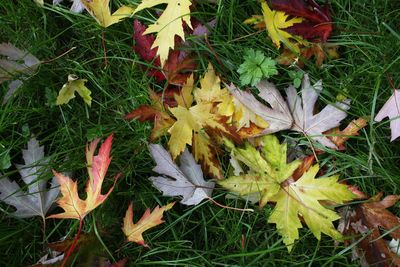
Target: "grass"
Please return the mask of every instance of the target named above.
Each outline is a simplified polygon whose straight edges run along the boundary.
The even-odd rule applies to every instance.
[[[61,58],[41,66],[10,101],[0,109],[0,144],[10,150],[11,159],[14,164],[23,162],[21,152],[32,133],[45,145],[51,167],[59,171],[70,171],[82,190],[86,178],[84,145],[95,136],[105,137],[114,132],[113,159],[104,187],[111,186],[113,174],[123,171],[124,175],[107,201],[85,219],[83,232],[97,232],[103,243],[100,250],[109,250],[115,259],[129,258],[129,266],[155,265],[190,266],[357,266],[358,262],[351,262],[351,250],[325,236],[318,242],[308,229],[301,230],[301,235],[292,252],[288,253],[273,225],[266,223],[271,210],[270,206],[262,210],[255,207],[255,213],[243,213],[220,208],[206,201],[193,208],[177,204],[166,216],[166,223],[146,233],[145,238],[152,249],[148,250],[133,244],[124,243],[124,236],[120,229],[125,211],[130,202],[134,202],[135,220],[148,207],[165,204],[172,199],[160,196],[148,180],[154,165],[146,148],[151,125],[122,119],[123,115],[139,105],[149,103],[147,87],[162,91],[162,87],[147,77],[140,66],[146,63],[140,61],[132,49],[132,18],[104,30],[108,62],[108,66],[104,66],[103,31],[87,13],[73,14],[64,8],[47,5],[43,8],[36,6],[32,0],[0,1],[0,42],[12,42],[18,47],[26,49],[42,60],[54,58],[73,47],[77,48]],[[389,143],[389,120],[378,123],[373,122],[374,115],[392,93],[387,77],[391,77],[396,85],[400,86],[400,33],[399,29],[400,7],[394,0],[331,0],[336,30],[330,41],[340,45],[341,58],[329,61],[321,69],[308,62],[304,68],[313,79],[322,79],[324,83],[323,101],[333,102],[337,94],[347,94],[353,101],[346,123],[360,116],[369,117],[369,125],[356,137],[349,141],[345,152],[327,151],[319,160],[328,175],[336,173],[370,195],[382,191],[388,194],[399,194],[400,185],[399,170],[400,150],[397,141]],[[265,32],[258,33],[241,22],[251,15],[260,13],[258,1],[222,0],[216,4],[206,3],[198,4],[193,16],[204,22],[217,18],[218,22],[208,39],[214,51],[201,41],[195,40],[190,48],[200,55],[199,74],[203,73],[210,60],[225,81],[239,84],[237,69],[242,62],[245,48],[261,49],[267,56],[276,57],[278,52],[267,38]],[[13,208],[1,203],[0,224],[0,266],[20,266],[33,264],[47,252],[44,248],[45,243],[57,241],[64,237],[73,238],[79,222],[71,220],[47,220],[46,233],[42,233],[42,221],[37,218],[21,220],[9,216]],[[67,79],[68,74],[75,74],[88,80],[87,86],[92,90],[93,101],[91,109],[78,97],[62,107],[52,105],[54,98]],[[237,200],[226,200],[224,191],[216,188],[214,195],[216,200],[229,206],[246,207],[246,202]],[[272,79],[282,90],[290,82],[286,67],[279,67],[279,74]],[[292,140],[304,148],[307,142],[301,135],[291,132],[284,132],[283,137]],[[14,165],[2,173],[11,179],[19,181],[19,176]],[[113,6],[123,3],[135,5],[138,1],[115,1]],[[0,86],[2,96],[6,91],[6,83]],[[215,51],[223,65],[212,56]],[[141,12],[144,17],[151,18],[147,12]],[[391,210],[398,214],[400,210],[396,207]]]

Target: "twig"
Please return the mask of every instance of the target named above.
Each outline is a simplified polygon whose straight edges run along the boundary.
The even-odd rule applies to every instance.
[[[52,59],[46,60],[41,63],[44,64],[50,63],[64,56],[69,53],[75,49],[77,48],[75,47],[73,47],[71,48],[65,52]]]

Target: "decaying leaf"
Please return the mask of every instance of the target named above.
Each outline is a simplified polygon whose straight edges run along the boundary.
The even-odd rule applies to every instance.
[[[91,14],[93,18],[95,18],[99,25],[106,28],[114,24],[119,22],[123,19],[130,16],[134,13],[134,8],[126,6],[121,6],[118,10],[111,14],[109,0],[81,0],[81,2],[84,6],[87,11]]]
[[[393,195],[389,195],[382,199],[383,193],[379,193],[364,203],[357,205],[354,209],[350,208],[343,217],[340,230],[353,241],[355,242],[354,255],[359,257],[363,266],[379,266],[383,267],[390,266],[400,266],[400,258],[396,253],[391,250],[389,242],[385,240],[384,236],[387,235],[395,239],[400,239],[400,219],[394,214],[387,209],[395,204],[400,198],[399,196]],[[351,242],[347,242],[349,246]]]
[[[319,201],[330,201],[336,203],[352,200],[354,196],[345,185],[338,183],[338,176],[327,177],[315,179],[320,166],[314,165],[295,182],[292,176],[301,163],[299,159],[287,164],[286,144],[279,144],[277,137],[270,135],[266,135],[261,138],[262,147],[261,152],[251,145],[246,143],[245,148],[236,148],[230,142],[226,143],[236,158],[248,168],[247,172],[238,176],[233,176],[218,183],[230,191],[243,196],[259,193],[260,206],[264,206],[268,202],[277,202],[268,222],[275,223],[289,251],[291,250],[295,240],[299,238],[298,229],[302,228],[301,216],[316,238],[320,239],[322,232],[340,241],[342,235],[336,230],[331,222],[341,218],[334,211],[323,206]]]
[[[9,89],[3,99],[3,104],[5,104],[14,92],[22,85],[23,81],[27,79],[31,75],[35,72],[41,63],[35,56],[26,51],[21,50],[16,47],[12,44],[8,43],[0,43],[0,84],[8,80],[12,80],[8,87]],[[18,79],[14,78],[18,77]]]
[[[168,129],[173,125],[175,121],[167,111],[162,97],[157,94],[149,89],[149,96],[152,101],[152,105],[142,105],[137,108],[123,117],[128,120],[137,118],[141,122],[148,121],[152,121],[154,124],[150,137],[150,141],[155,141],[160,137],[168,133]]]
[[[361,117],[357,119],[352,121],[348,124],[348,126],[343,130],[338,129],[340,128],[334,128],[325,133],[332,135],[327,137],[336,145],[336,146],[338,150],[344,150],[345,148],[345,142],[350,138],[359,134],[358,132],[368,124],[367,120]]]
[[[0,179],[0,200],[16,208],[16,212],[12,213],[12,215],[22,218],[27,218],[35,216],[39,216],[44,219],[46,215],[59,193],[58,183],[55,177],[53,177],[50,188],[47,191],[47,181],[43,179],[43,175],[48,171],[46,165],[46,160],[44,160],[44,146],[39,146],[39,142],[33,137],[28,143],[28,148],[22,151],[25,165],[16,165],[22,179],[27,187],[27,192],[24,192],[15,181],[12,182],[6,177]]]
[[[68,104],[71,99],[75,98],[75,92],[77,92],[88,106],[91,106],[91,102],[92,100],[91,95],[91,91],[84,84],[88,81],[85,79],[80,79],[75,75],[69,75],[68,78],[68,82],[65,84],[63,86],[59,92],[56,102],[56,105]]]
[[[175,36],[180,37],[184,42],[185,38],[183,23],[192,29],[190,17],[190,7],[192,4],[190,0],[143,0],[139,5],[134,12],[134,14],[142,10],[161,4],[167,4],[167,6],[162,14],[154,24],[150,25],[144,33],[144,34],[157,33],[157,36],[151,48],[158,48],[157,53],[160,57],[161,66],[164,66],[165,62],[167,61],[170,48],[174,50],[175,44]]]
[[[288,87],[286,90],[288,104],[294,119],[294,123],[291,129],[299,132],[327,147],[337,149],[336,145],[326,137],[323,133],[333,128],[339,127],[340,122],[348,115],[345,111],[350,108],[350,100],[346,100],[343,102],[338,102],[334,105],[329,104],[318,113],[314,115],[314,107],[319,95],[322,90],[322,81],[319,81],[312,86],[309,79],[308,74],[305,74],[303,79],[302,90],[301,88],[302,94],[301,99],[297,94],[296,89],[292,86]]]
[[[199,165],[197,165],[191,153],[186,149],[180,157],[180,168],[173,161],[169,153],[161,145],[155,144],[151,144],[149,147],[151,155],[157,164],[152,170],[162,176],[156,176],[150,177],[150,179],[156,188],[163,192],[163,195],[168,196],[181,196],[183,197],[180,203],[187,205],[198,205],[202,200],[210,197],[214,187],[214,183],[205,181],[203,177],[203,172]]]
[[[145,247],[149,247],[144,241],[142,234],[146,231],[164,222],[162,219],[164,212],[172,208],[175,202],[174,202],[160,208],[158,205],[152,212],[148,208],[137,223],[133,223],[133,208],[131,203],[127,210],[125,215],[122,229],[128,241],[133,242]]]
[[[397,90],[394,90],[393,94],[387,101],[377,114],[375,118],[375,121],[379,122],[383,120],[385,117],[389,117],[390,121],[391,135],[391,141],[393,141],[400,136],[400,89],[395,89]]]
[[[316,66],[322,66],[323,62],[329,59],[338,59],[340,56],[338,52],[339,46],[331,43],[310,43],[300,47],[299,52],[293,51],[285,47],[283,51],[275,60],[280,64],[289,66],[296,63],[298,67],[303,68],[305,61],[314,58]]]
[[[86,148],[87,169],[89,176],[85,189],[87,196],[85,200],[79,199],[77,181],[74,181],[69,177],[60,173],[53,171],[60,185],[62,196],[57,202],[60,207],[64,209],[63,213],[51,215],[47,218],[68,219],[66,218],[73,219],[82,220],[86,215],[104,202],[112,191],[114,187],[117,177],[114,179],[114,184],[104,196],[101,192],[102,190],[102,185],[111,160],[110,154],[113,136],[111,134],[100,147],[98,155],[94,156],[94,154],[100,139],[97,139],[90,143]]]

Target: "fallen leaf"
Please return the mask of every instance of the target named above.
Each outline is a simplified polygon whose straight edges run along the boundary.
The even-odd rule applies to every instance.
[[[379,122],[383,120],[385,117],[389,117],[390,121],[391,135],[391,141],[393,141],[399,137],[400,135],[400,90],[397,89],[393,91],[393,95],[391,96],[380,110],[376,116],[375,121]]]
[[[28,77],[34,73],[42,62],[33,55],[26,51],[21,50],[16,47],[12,44],[8,43],[0,43],[0,84],[4,82],[9,80],[13,80],[8,87],[9,89],[3,99],[3,104],[5,104],[11,96],[23,83]],[[20,79],[14,79],[17,75]]]
[[[64,209],[63,213],[51,215],[46,218],[68,219],[66,218],[81,220],[89,213],[104,202],[112,191],[118,176],[114,180],[114,184],[104,196],[101,192],[103,182],[111,160],[110,154],[113,136],[111,134],[100,147],[98,155],[94,156],[95,151],[100,139],[97,139],[90,143],[86,148],[87,169],[89,176],[85,189],[87,196],[85,200],[80,199],[78,192],[77,181],[74,181],[69,177],[60,173],[53,171],[60,185],[62,196],[57,202],[60,207]]]
[[[153,176],[149,178],[157,189],[163,192],[163,196],[182,196],[180,203],[187,205],[197,205],[203,200],[210,197],[214,187],[214,183],[205,181],[203,177],[203,172],[199,165],[196,164],[192,154],[186,149],[179,158],[180,162],[180,168],[173,161],[170,155],[161,145],[155,144],[149,144],[150,153],[157,164],[152,170],[162,176]]]
[[[133,223],[133,213],[132,202],[129,206],[127,210],[125,215],[122,229],[128,241],[133,242],[145,247],[149,247],[144,241],[142,234],[146,231],[160,224],[165,223],[162,219],[164,212],[172,208],[175,203],[174,202],[162,207],[157,206],[151,213],[149,207],[145,212],[137,223]]]
[[[284,30],[285,29],[291,27],[296,24],[300,23],[304,20],[298,17],[292,18],[288,20],[289,15],[284,12],[279,11],[271,10],[267,3],[264,1],[261,3],[262,7],[262,11],[264,19],[265,24],[269,35],[275,45],[280,48],[281,41],[287,46],[298,51],[296,43],[301,43],[301,38],[296,37]],[[294,40],[297,42],[295,43],[290,40]]]
[[[88,81],[85,79],[80,79],[75,75],[69,75],[68,78],[68,82],[65,84],[63,86],[59,92],[56,102],[56,105],[68,104],[71,99],[75,98],[75,92],[77,92],[83,99],[86,104],[87,104],[90,108],[92,99],[90,95],[91,95],[91,91],[84,84]]]
[[[320,167],[316,165],[310,167],[296,182],[292,176],[301,163],[299,159],[287,164],[287,144],[280,144],[277,138],[272,135],[266,135],[261,138],[262,147],[260,151],[248,143],[243,149],[234,147],[232,143],[226,142],[229,148],[237,160],[241,162],[249,168],[248,172],[238,176],[233,176],[218,182],[225,188],[244,197],[255,193],[259,194],[260,207],[263,207],[268,202],[277,202],[269,218],[268,223],[275,223],[278,231],[282,236],[285,244],[290,252],[294,243],[299,237],[298,229],[302,228],[301,216],[316,238],[320,239],[322,232],[340,241],[342,236],[334,227],[332,222],[340,218],[334,211],[323,206],[319,201],[329,201],[340,204],[353,199],[354,195],[348,190],[347,186],[338,183],[338,176],[327,177],[314,179]]]
[[[233,96],[247,108],[253,112],[257,115],[263,120],[268,123],[268,127],[260,133],[260,135],[272,133],[292,128],[293,119],[290,111],[287,104],[283,98],[280,93],[273,84],[265,80],[263,80],[256,86],[259,91],[258,96],[265,101],[271,106],[269,107],[265,105],[259,101],[249,92],[244,91],[240,90],[232,85],[228,87]]]
[[[133,119],[137,119],[141,122],[148,121],[152,121],[154,124],[150,137],[150,141],[154,141],[162,136],[167,134],[169,129],[173,125],[175,121],[167,111],[163,101],[162,96],[160,96],[151,90],[149,88],[149,94],[152,101],[152,105],[142,105],[137,108],[124,116],[124,119],[130,120]]]
[[[190,7],[192,4],[190,0],[143,0],[136,9],[133,14],[135,14],[140,11],[160,4],[167,4],[167,6],[162,14],[154,24],[150,25],[143,34],[158,33],[151,48],[158,48],[157,53],[160,57],[161,68],[163,67],[168,58],[169,50],[175,48],[175,36],[180,37],[184,42],[185,38],[183,23],[185,23],[190,28],[192,28],[190,18]]]
[[[310,43],[301,47],[299,52],[293,51],[285,47],[283,51],[276,59],[278,64],[290,66],[294,63],[296,63],[298,67],[303,68],[304,66],[305,60],[309,60],[314,57],[316,65],[320,67],[323,63],[325,61],[329,59],[338,59],[340,56],[338,52],[339,46],[331,43]]]
[[[336,145],[336,146],[338,150],[344,150],[345,148],[345,142],[352,137],[360,134],[358,132],[368,124],[367,120],[361,117],[357,119],[352,121],[348,124],[348,126],[343,130],[338,129],[340,128],[335,128],[328,131],[324,134],[332,135],[327,137]]]
[[[127,6],[121,6],[118,10],[111,14],[109,0],[81,0],[81,2],[84,6],[87,11],[91,14],[93,18],[95,18],[99,25],[106,28],[114,24],[119,22],[123,19],[132,15],[135,11],[135,9]]]
[[[319,81],[312,86],[309,79],[308,74],[305,74],[303,79],[302,90],[301,88],[302,94],[301,99],[297,94],[296,89],[292,86],[288,87],[286,90],[288,104],[292,114],[293,114],[294,123],[291,129],[299,132],[327,147],[337,149],[337,146],[323,134],[325,132],[333,128],[338,127],[340,123],[347,115],[345,111],[350,108],[350,101],[346,100],[343,102],[338,102],[334,105],[329,104],[318,113],[314,115],[314,107],[319,95],[322,90],[322,81]]]
[[[358,205],[353,209],[348,210],[342,220],[342,230],[344,234],[353,240],[355,245],[355,253],[366,266],[400,266],[400,257],[390,249],[390,243],[383,238],[384,234],[396,239],[400,239],[400,219],[394,214],[387,209],[395,204],[400,198],[399,196],[394,195],[390,195],[381,200],[383,194],[380,193],[371,198],[366,202]]]
[[[293,34],[301,36],[306,39],[313,39],[317,37],[323,42],[326,42],[330,35],[333,29],[331,15],[327,4],[322,7],[313,0],[271,0],[272,8],[277,10],[282,11],[289,15],[297,17],[302,18],[302,21],[291,26],[286,28],[285,30]]]
[[[167,80],[168,84],[179,85],[184,84],[193,71],[197,68],[197,64],[195,60],[191,55],[184,51],[180,51],[178,47],[182,46],[182,42],[176,42],[177,46],[173,52],[169,53],[168,58],[161,69],[160,57],[157,54],[158,48],[153,46],[155,38],[152,34],[143,35],[147,28],[136,19],[134,22],[134,33],[133,38],[135,42],[134,50],[144,61],[149,62],[152,66],[147,68],[148,70],[147,76],[154,77],[158,83]]]
[[[81,0],[70,0],[68,1],[73,2],[72,7],[71,5],[70,11],[76,13],[80,13],[84,10],[84,6]],[[53,5],[57,5],[64,1],[62,0],[53,0]]]
[[[39,146],[39,142],[34,138],[29,140],[27,149],[22,151],[25,165],[16,165],[22,179],[27,187],[27,192],[24,192],[15,181],[11,182],[7,177],[0,179],[0,200],[7,204],[15,207],[16,211],[12,215],[21,218],[27,218],[36,216],[40,216],[44,219],[58,195],[60,191],[57,180],[53,177],[50,188],[47,191],[47,181],[43,179],[43,175],[50,170],[46,170],[46,160],[44,160],[44,146]]]

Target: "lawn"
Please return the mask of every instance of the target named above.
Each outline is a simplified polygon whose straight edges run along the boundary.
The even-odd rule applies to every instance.
[[[148,88],[162,93],[164,84],[147,75],[145,67],[151,64],[142,60],[133,50],[133,17],[147,23],[154,21],[154,12],[144,11],[104,29],[85,11],[81,14],[72,13],[65,5],[53,6],[48,3],[41,7],[32,0],[4,1],[0,3],[0,43],[8,42],[28,51],[44,62],[0,110],[0,149],[9,153],[12,166],[0,170],[0,174],[23,185],[15,164],[23,163],[21,151],[33,134],[44,146],[49,168],[67,173],[78,182],[79,190],[83,193],[87,177],[85,151],[86,144],[97,137],[105,138],[113,132],[112,161],[102,191],[112,187],[114,174],[122,172],[112,193],[104,203],[85,217],[81,235],[92,235],[96,242],[92,250],[80,252],[81,258],[104,257],[112,261],[128,258],[128,266],[359,266],[359,260],[352,260],[352,248],[325,235],[318,241],[307,227],[300,229],[300,236],[289,253],[274,224],[267,223],[274,205],[267,205],[263,208],[240,199],[226,199],[227,191],[217,185],[213,193],[213,200],[229,207],[254,209],[254,213],[219,207],[207,199],[196,206],[186,206],[179,203],[179,198],[164,197],[148,180],[155,165],[148,150],[149,137],[153,124],[123,119],[127,113],[141,105],[150,103]],[[340,151],[324,148],[325,153],[318,155],[319,163],[326,176],[337,174],[343,180],[354,185],[371,197],[381,191],[387,195],[400,193],[400,149],[397,141],[390,142],[389,119],[376,123],[373,118],[393,92],[392,83],[400,87],[400,3],[395,0],[331,0],[331,6],[335,30],[328,41],[339,46],[340,58],[327,60],[319,68],[312,60],[306,61],[303,68],[314,81],[322,79],[324,89],[319,101],[319,108],[343,95],[351,99],[351,107],[342,127],[354,119],[366,116],[368,125],[346,143],[346,150]],[[238,69],[246,50],[251,48],[263,51],[267,57],[276,58],[280,53],[268,37],[266,31],[258,31],[242,22],[252,15],[261,13],[259,1],[219,0],[215,1],[198,1],[191,15],[202,23],[218,19],[205,41],[194,37],[188,49],[198,56],[198,66],[194,74],[202,76],[210,61],[224,82],[240,85]],[[67,219],[47,219],[45,225],[39,217],[20,219],[13,216],[14,207],[0,203],[0,266],[24,266],[34,264],[49,251],[46,244],[66,238],[75,238],[80,221]],[[133,202],[135,222],[147,208],[164,205],[175,200],[175,206],[164,214],[165,223],[144,233],[144,238],[150,249],[127,241],[121,229],[122,221],[129,204]],[[87,80],[86,86],[91,89],[93,101],[90,107],[78,96],[65,105],[55,105],[55,99],[70,73]],[[307,150],[307,139],[299,133],[291,131],[281,131],[277,135],[281,141],[287,141],[291,147],[298,147]],[[269,79],[282,91],[291,83],[288,73],[293,67],[278,65],[278,74]],[[113,10],[122,4],[138,6],[139,0],[111,0]],[[223,170],[228,170],[227,154],[220,154]],[[0,84],[1,97],[6,94],[8,82]],[[75,260],[74,266],[89,266],[82,260]],[[169,138],[165,136],[156,142],[166,144]],[[396,206],[390,209],[395,214],[400,214],[400,209]],[[63,211],[57,206],[51,213],[58,213]],[[43,179],[51,179],[51,172]]]

